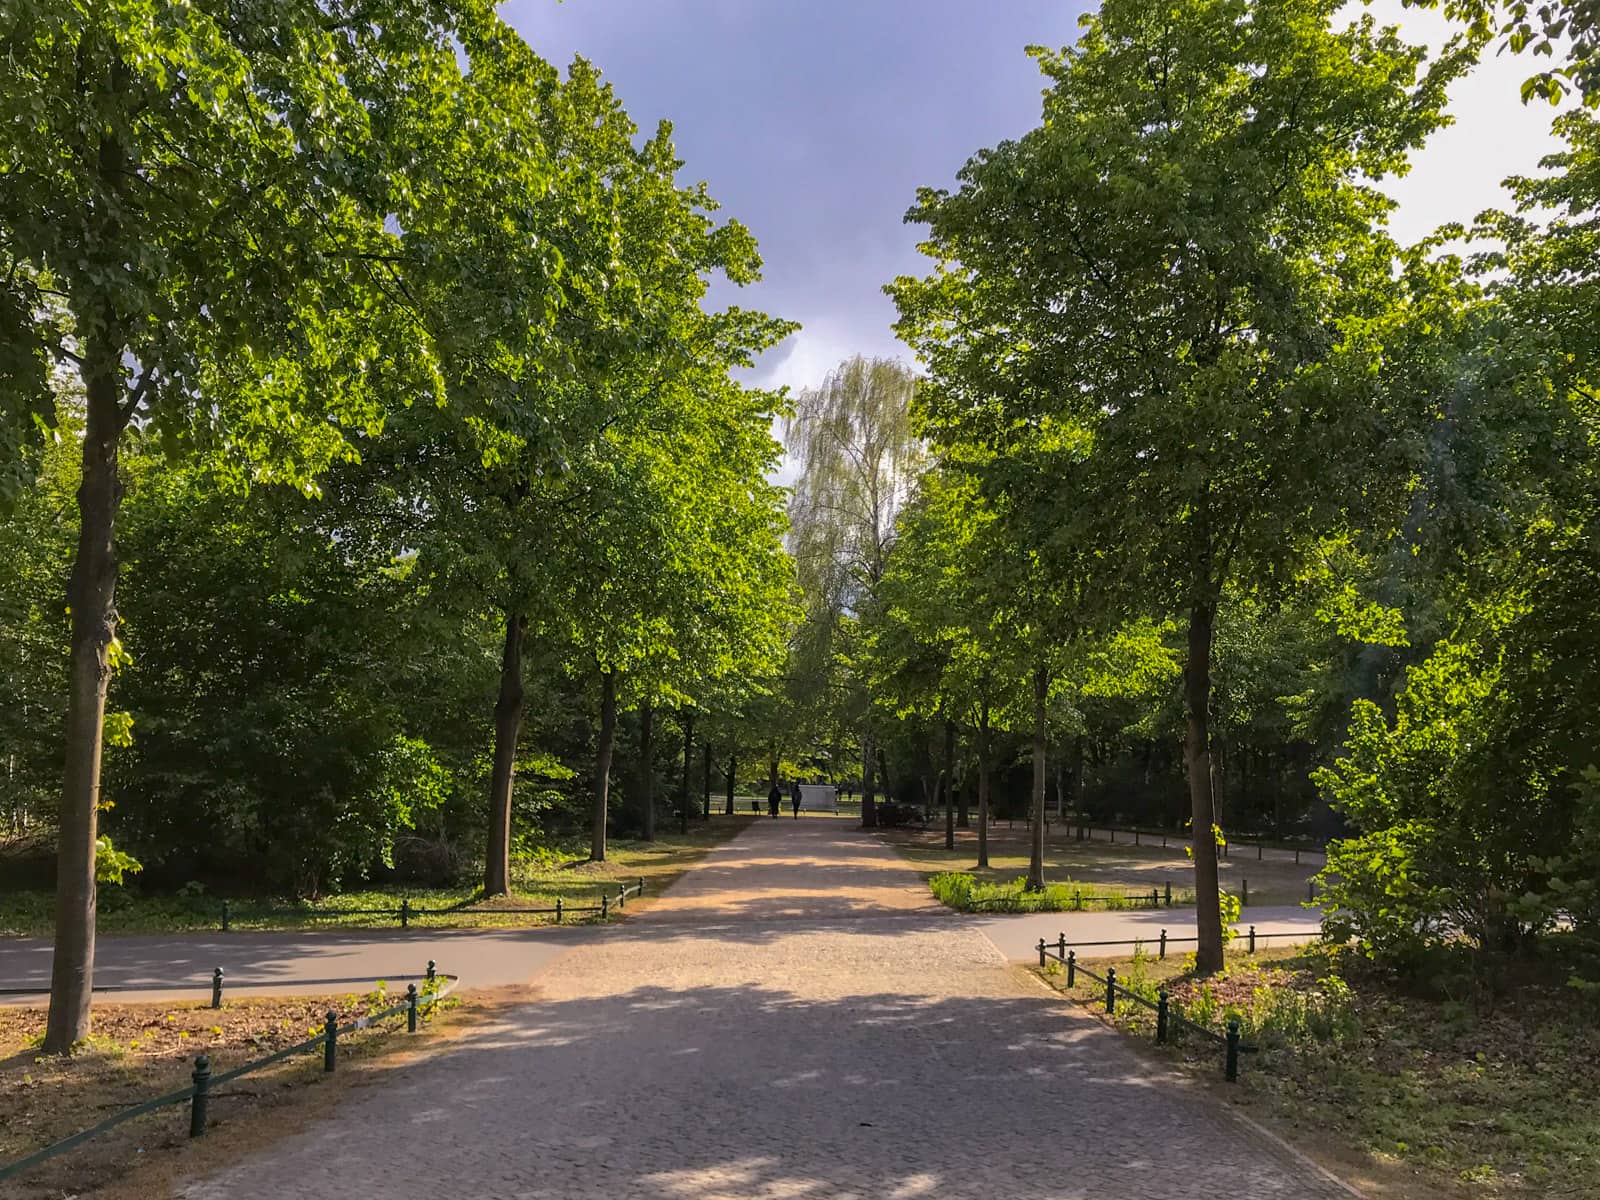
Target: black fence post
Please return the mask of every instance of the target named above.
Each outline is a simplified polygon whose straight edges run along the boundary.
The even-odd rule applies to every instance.
[[[1315,880],[1308,880],[1308,903],[1314,903],[1315,899]]]
[[[1167,952],[1167,946],[1168,936],[1166,928],[1160,929],[1159,944],[1159,959],[1165,959]]]
[[[642,898],[645,888],[645,880],[642,876],[638,878],[636,895]]]
[[[1294,861],[1295,865],[1300,865],[1300,851],[1297,847],[1294,851]]]
[[[334,1072],[336,1063],[337,1015],[331,1010],[326,1013],[324,1040],[324,1072]]]
[[[1248,935],[1248,953],[1253,955],[1256,950],[1256,928],[1253,924],[1249,926]]]
[[[407,989],[407,1024],[408,1034],[417,1032],[418,1016],[418,991],[415,983],[410,983]]]
[[[1231,1083],[1237,1081],[1238,1073],[1238,1060],[1240,1037],[1240,1023],[1238,1017],[1229,1019],[1226,1037],[1225,1079]]]
[[[1106,977],[1106,993],[1105,1004],[1107,1014],[1114,1013],[1116,996],[1116,973],[1114,967],[1108,967]]]
[[[1070,988],[1075,986],[1075,949],[1068,952],[1066,961],[1067,971],[1067,986]]]
[[[1248,880],[1241,878],[1242,887],[1241,902],[1241,908],[1249,907],[1249,897]]]
[[[625,907],[626,890],[626,886],[619,886],[619,892],[616,903],[618,908],[621,909]]]
[[[1040,938],[1037,945],[1037,950],[1040,969],[1046,966],[1046,943],[1044,939]]]
[[[220,966],[213,970],[212,985],[212,993],[211,1008],[220,1009],[222,1002],[224,971]]]
[[[1158,1044],[1165,1044],[1168,1039],[1168,1027],[1169,999],[1167,990],[1163,987],[1158,992],[1157,1013],[1156,1040]]]
[[[224,933],[230,930],[230,912],[228,899],[224,898],[221,903],[221,928]]]
[[[1152,887],[1151,904],[1152,908],[1156,908],[1160,907],[1160,896],[1158,890]]]
[[[561,923],[563,919],[563,905],[561,897],[558,896],[556,900],[555,915],[556,923]]]
[[[192,1075],[193,1091],[191,1105],[190,1138],[197,1138],[204,1134],[207,1123],[208,1096],[210,1083],[210,1066],[208,1056],[203,1053],[196,1058]]]
[[[1170,881],[1167,881],[1165,885],[1165,907],[1170,908],[1172,905],[1172,889]]]
[[[1134,832],[1134,842],[1135,846],[1139,846],[1141,844],[1140,839],[1140,832],[1136,826]]]
[[[1258,850],[1258,861],[1262,861],[1263,859],[1264,844],[1259,842],[1257,846]]]
[[[400,925],[403,930],[408,928],[410,915],[409,897],[403,897],[399,912]]]
[[[608,902],[608,898],[603,891],[601,894],[601,904],[600,908],[602,920],[607,919],[609,913]]]

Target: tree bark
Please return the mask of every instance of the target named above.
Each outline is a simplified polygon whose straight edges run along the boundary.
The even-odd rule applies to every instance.
[[[871,729],[863,729],[862,740],[862,785],[861,818],[862,828],[871,829],[877,828],[876,799],[874,788],[874,745]]]
[[[988,830],[990,818],[989,763],[990,750],[989,709],[986,701],[981,705],[978,744],[978,853],[977,868],[985,869],[989,868],[988,847]]]
[[[600,722],[592,812],[591,861],[602,862],[606,860],[610,773],[615,737],[616,715],[616,684],[614,671],[606,668],[601,675]]]
[[[489,814],[484,883],[485,895],[502,895],[510,892],[509,853],[512,797],[516,751],[524,714],[524,693],[520,653],[527,623],[523,615],[507,612],[499,693],[495,707],[495,735],[489,797]]]
[[[735,815],[735,793],[737,769],[737,755],[731,755],[728,764],[726,775],[725,815],[730,816]]]
[[[689,828],[689,804],[694,715],[692,709],[682,713],[684,736],[682,776],[679,801],[680,833],[687,836]]]
[[[1196,971],[1203,975],[1215,973],[1223,967],[1223,947],[1218,888],[1218,871],[1209,747],[1210,662],[1216,602],[1207,595],[1195,600],[1191,608],[1184,673],[1185,727],[1185,751],[1191,807],[1197,931]]]
[[[647,700],[640,705],[640,744],[639,748],[640,762],[640,794],[643,807],[642,816],[643,838],[647,841],[654,841],[656,834],[655,821],[653,743],[653,704]]]
[[[1033,785],[1032,814],[1030,825],[1030,863],[1026,886],[1029,891],[1042,890],[1044,886],[1043,871],[1046,774],[1046,704],[1048,695],[1049,677],[1047,669],[1041,666],[1034,671]]]
[[[954,773],[955,733],[953,722],[947,717],[944,722],[943,763],[942,770],[945,810],[945,845],[947,850],[955,850],[955,816]]]
[[[109,648],[116,635],[115,589],[118,569],[114,549],[115,525],[123,492],[119,474],[120,435],[126,422],[119,404],[124,388],[121,341],[108,323],[101,335],[87,339],[85,381],[87,409],[81,457],[82,477],[77,495],[81,526],[68,592],[71,628],[65,755],[58,849],[56,918],[50,1003],[43,1051],[64,1054],[89,1033],[96,934],[96,849],[105,706],[110,677]]]

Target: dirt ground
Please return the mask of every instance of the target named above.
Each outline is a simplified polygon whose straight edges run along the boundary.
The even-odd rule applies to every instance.
[[[42,1056],[37,1049],[45,1018],[44,1008],[0,1008],[0,1163],[11,1162],[135,1104],[189,1084],[196,1055],[207,1054],[214,1075],[315,1035],[331,1008],[344,1022],[400,1000],[371,993],[312,997],[235,999],[216,1010],[194,1002],[96,1005],[93,1035],[70,1057]],[[425,1055],[510,997],[478,993],[445,999],[416,1036],[406,1034],[404,1014],[340,1037],[338,1069],[326,1075],[320,1046],[219,1087],[211,1095],[208,1135],[189,1140],[189,1104],[176,1104],[132,1120],[0,1186],[0,1198],[30,1200],[92,1194],[122,1200],[170,1195],[169,1178],[203,1160],[218,1159],[266,1142],[330,1109],[349,1088],[376,1085],[388,1069]]]

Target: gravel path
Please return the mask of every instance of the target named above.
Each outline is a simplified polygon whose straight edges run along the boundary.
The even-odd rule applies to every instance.
[[[657,1196],[716,1200],[1096,1197],[1153,1200],[1211,1196],[1337,1198],[1349,1193],[1234,1119],[1200,1089],[1157,1074],[1114,1034],[1016,972],[976,924],[944,912],[890,850],[833,821],[759,823],[695,867],[652,910],[586,939],[536,976],[538,998],[431,1059],[386,1076],[384,1086],[357,1094],[336,1118],[183,1191],[192,1200],[427,1194],[532,1200]]]

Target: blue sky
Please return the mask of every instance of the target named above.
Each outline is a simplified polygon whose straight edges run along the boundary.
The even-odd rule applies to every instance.
[[[581,52],[612,81],[632,118],[647,131],[662,117],[672,119],[685,179],[705,179],[727,214],[751,227],[766,261],[764,282],[737,295],[739,303],[803,322],[804,331],[764,357],[756,378],[764,383],[812,386],[841,358],[854,352],[906,356],[888,328],[895,313],[880,287],[898,273],[923,271],[915,229],[901,221],[918,185],[947,186],[970,153],[1033,127],[1039,115],[1040,78],[1023,50],[1030,42],[1061,46],[1074,40],[1084,0],[564,0],[510,0],[499,11],[545,59],[563,67]],[[1394,224],[1402,237],[1417,237],[1446,220],[1465,220],[1499,201],[1498,181],[1510,172],[1529,171],[1549,148],[1549,109],[1519,107],[1516,88],[1527,61],[1494,57],[1452,93],[1459,124],[1435,137],[1410,174],[1389,187],[1402,206]],[[1444,27],[1438,17],[1402,9],[1398,0],[1374,0],[1373,10],[1420,40],[1436,43]]]

